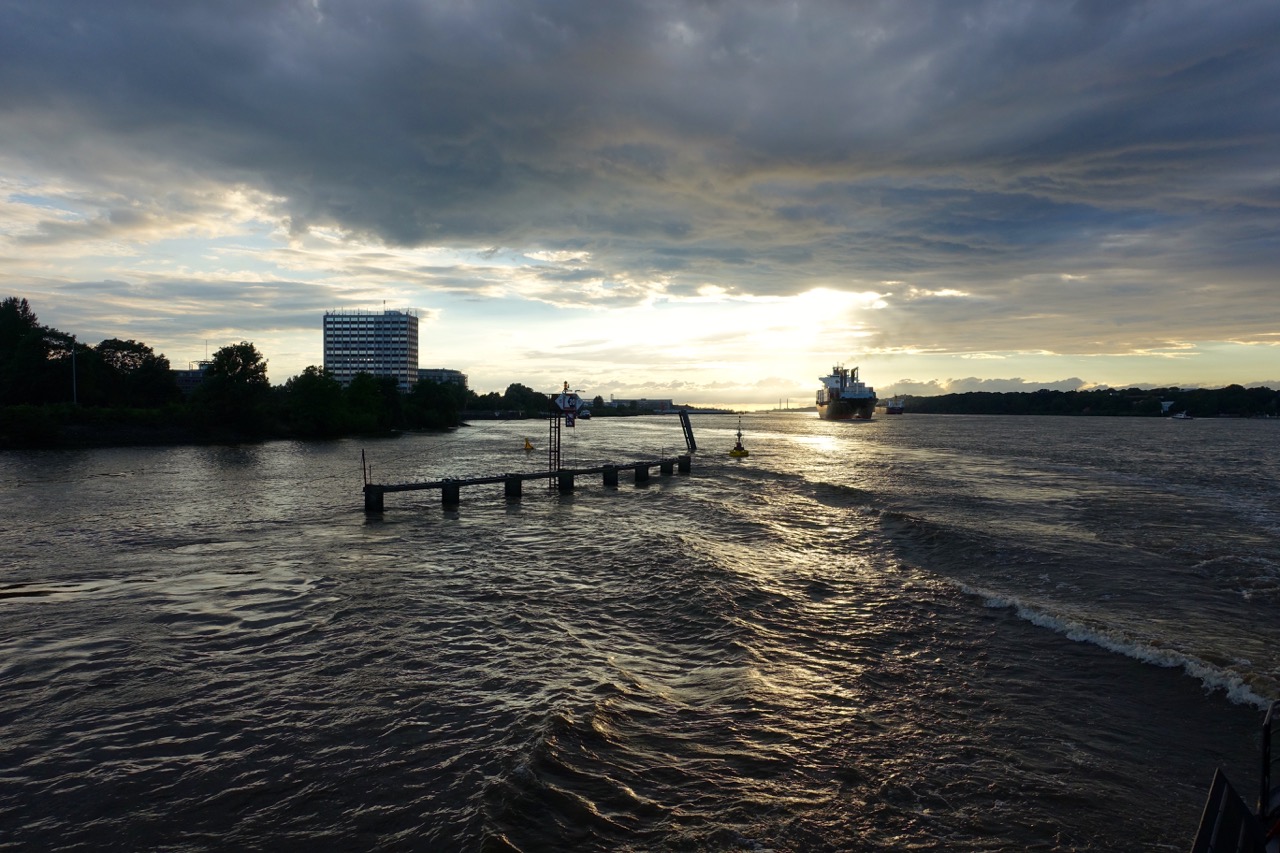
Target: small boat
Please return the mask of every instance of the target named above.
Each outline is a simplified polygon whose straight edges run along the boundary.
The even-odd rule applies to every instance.
[[[1185,411],[1181,411],[1170,416],[1173,420],[1190,420],[1195,418]]]
[[[735,446],[729,452],[729,456],[735,458],[743,458],[749,456],[749,451],[745,449],[742,443],[743,434],[741,428],[741,418],[740,416],[738,428],[736,435],[737,439]]]

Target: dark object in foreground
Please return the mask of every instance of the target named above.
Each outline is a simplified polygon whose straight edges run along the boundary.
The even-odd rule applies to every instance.
[[[1280,786],[1273,787],[1271,778],[1272,756],[1272,723],[1280,703],[1274,701],[1266,715],[1262,730],[1260,791],[1256,813],[1251,811],[1241,796],[1235,790],[1220,769],[1216,771],[1192,848],[1192,853],[1277,853],[1280,849]]]

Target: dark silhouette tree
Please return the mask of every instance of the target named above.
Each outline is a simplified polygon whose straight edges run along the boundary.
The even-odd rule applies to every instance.
[[[510,384],[503,396],[504,407],[508,409],[522,412],[527,415],[534,416],[544,415],[549,411],[550,401],[548,395],[534,390],[520,383]]]
[[[224,347],[215,352],[203,380],[193,396],[192,403],[205,427],[216,432],[230,431],[244,436],[255,437],[264,434],[269,427],[271,389],[267,376],[267,362],[249,341]]]
[[[346,389],[347,408],[350,415],[350,427],[354,432],[363,433],[386,431],[402,426],[401,396],[398,390],[396,380],[392,377],[376,377],[364,372],[356,374]]]
[[[47,402],[47,383],[51,377],[47,365],[50,355],[50,347],[46,337],[47,329],[40,324],[36,315],[25,298],[9,297],[0,302],[0,405],[37,404]],[[68,376],[67,389],[71,385]]]
[[[162,406],[180,398],[181,394],[174,379],[168,359],[162,354],[157,355],[150,346],[133,340],[113,339],[101,341],[94,349],[98,359],[106,369],[105,381],[109,384],[105,395],[108,405],[147,408]]]
[[[468,401],[467,408],[486,412],[491,411],[496,412],[502,408],[503,404],[502,396],[495,392],[488,392],[482,395],[476,393],[472,391],[468,391]]]
[[[410,427],[425,429],[445,429],[455,427],[460,423],[460,411],[466,402],[467,394],[466,390],[460,386],[452,383],[437,383],[433,381],[425,380],[416,383],[405,402],[405,414],[407,423]]]
[[[301,374],[288,380],[285,385],[286,397],[286,407],[289,423],[294,432],[303,437],[333,437],[342,434],[347,428],[349,419],[344,391],[337,379],[321,367],[309,366]]]

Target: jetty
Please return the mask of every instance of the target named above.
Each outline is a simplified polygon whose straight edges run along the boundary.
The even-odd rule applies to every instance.
[[[640,485],[649,482],[652,468],[658,468],[662,475],[691,472],[691,455],[683,454],[675,457],[609,464],[585,468],[561,468],[554,471],[503,474],[459,479],[448,478],[435,481],[392,484],[376,484],[368,482],[364,483],[364,506],[366,512],[380,513],[384,511],[384,495],[391,493],[439,489],[443,508],[453,508],[460,505],[462,487],[503,483],[506,499],[518,499],[522,497],[524,482],[528,480],[548,480],[553,488],[562,493],[573,492],[577,478],[581,476],[601,474],[604,487],[618,487],[621,472],[631,472],[635,484]]]
[[[525,480],[546,480],[550,489],[564,494],[574,491],[577,478],[600,474],[604,488],[618,488],[621,473],[628,472],[636,486],[647,484],[655,467],[664,475],[690,473],[696,445],[688,413],[681,410],[679,414],[687,450],[685,454],[579,468],[565,468],[560,466],[560,428],[562,419],[571,425],[578,406],[576,393],[568,392],[567,382],[565,392],[551,399],[549,435],[548,469],[544,471],[509,473],[466,478],[447,478],[424,482],[373,483],[363,450],[361,456],[364,480],[363,491],[365,512],[379,514],[384,511],[386,493],[439,490],[443,509],[451,509],[461,505],[461,488],[502,483],[507,500],[520,500]]]

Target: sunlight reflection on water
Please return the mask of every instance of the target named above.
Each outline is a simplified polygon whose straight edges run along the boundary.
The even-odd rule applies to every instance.
[[[464,490],[459,508],[444,512],[438,492],[395,495],[380,518],[362,513],[360,450],[388,480],[486,474],[546,464],[520,450],[545,424],[493,423],[441,435],[232,448],[158,448],[0,456],[0,612],[1,746],[9,848],[288,846],[475,848],[501,836],[522,849],[899,849],[943,838],[955,850],[1116,849],[1122,838],[1179,847],[1194,822],[1213,763],[1252,764],[1253,712],[1204,687],[1230,674],[1265,692],[1278,665],[1276,628],[1260,617],[1276,578],[1277,485],[1256,472],[1275,461],[1274,435],[1248,423],[1221,424],[1204,464],[1150,465],[1172,438],[1153,422],[912,417],[848,424],[797,413],[743,417],[750,459],[729,460],[737,416],[697,416],[694,471],[610,489],[586,477],[571,496],[528,487],[520,503],[505,501],[500,484]],[[571,458],[588,463],[683,449],[675,418],[598,419],[573,433]],[[1204,660],[1207,676],[1152,665],[1145,649]],[[1154,776],[1174,781],[1154,795],[1146,783]]]

